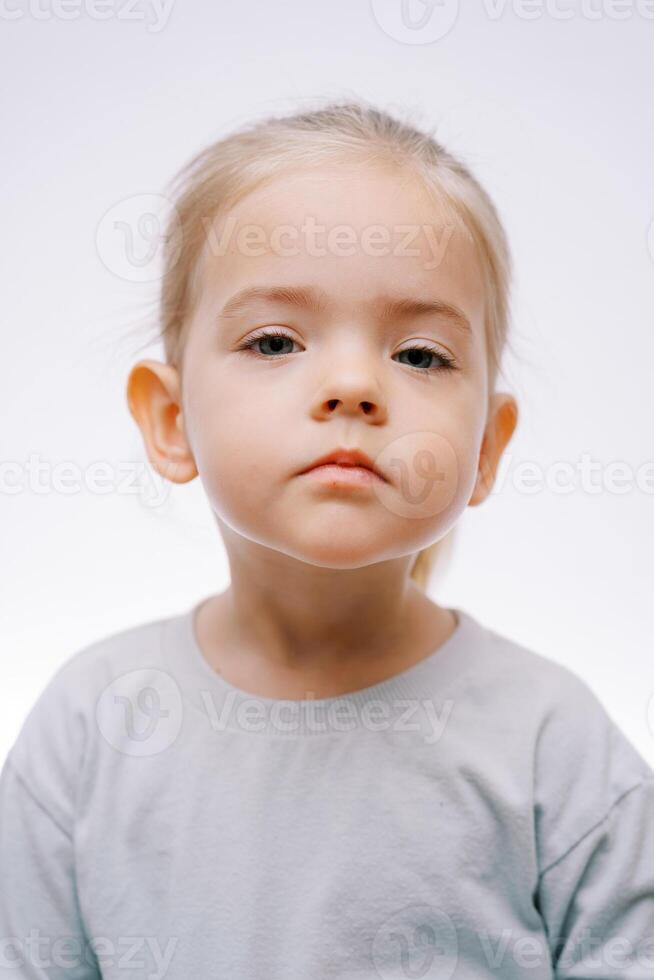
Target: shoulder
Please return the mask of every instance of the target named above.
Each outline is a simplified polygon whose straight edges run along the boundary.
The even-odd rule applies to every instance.
[[[499,698],[500,689],[506,692],[507,702],[512,703],[515,711],[522,705],[536,727],[535,734],[541,747],[545,742],[560,749],[574,736],[579,746],[582,742],[593,743],[597,740],[613,739],[620,730],[589,681],[573,669],[551,657],[475,621],[482,641],[482,655],[475,657],[474,666],[479,669],[479,676],[490,684]],[[648,766],[633,748],[632,761],[638,766]]]
[[[98,739],[102,737],[107,704],[116,705],[119,695],[136,687],[160,684],[167,678],[162,651],[162,632],[171,617],[153,620],[120,630],[84,646],[73,653],[55,670],[32,705],[8,754],[7,761],[33,793],[65,827],[72,823],[80,775],[84,766],[92,764]]]
[[[508,691],[508,696],[526,698],[528,694],[532,708],[539,708],[539,713],[547,714],[566,698],[574,698],[581,695],[592,695],[592,690],[582,677],[566,665],[541,652],[489,627],[475,619],[475,625],[483,654],[474,661],[482,672]]]
[[[37,697],[24,722],[12,751],[20,751],[35,731],[46,728],[52,731],[63,723],[67,723],[69,734],[73,736],[76,728],[83,725],[85,715],[95,707],[95,701],[107,685],[135,670],[159,669],[162,665],[162,653],[161,636],[169,618],[161,618],[123,629],[87,644],[70,655],[53,673]]]
[[[569,667],[486,627],[485,671],[488,684],[492,679],[501,689],[503,712],[510,712],[517,721],[511,732],[514,738],[524,737],[524,745],[532,755],[532,785],[534,824],[541,868],[548,866],[607,816],[619,802],[638,787],[649,786],[654,778],[654,771],[624,733],[588,681]]]

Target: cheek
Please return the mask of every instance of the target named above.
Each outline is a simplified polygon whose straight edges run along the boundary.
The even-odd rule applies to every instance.
[[[473,384],[460,387],[444,387],[431,402],[423,406],[425,410],[404,420],[407,424],[402,426],[403,433],[389,441],[377,461],[392,480],[392,485],[379,487],[384,506],[400,517],[421,520],[447,519],[453,513],[459,513],[466,506],[475,485],[479,450],[483,431],[483,415],[479,396]]]
[[[242,422],[235,419],[231,421],[218,418],[211,426],[206,425],[196,453],[196,462],[200,476],[213,506],[216,511],[245,509],[249,511],[263,500],[270,477],[270,472],[265,453],[266,446],[261,437],[254,439]]]
[[[190,413],[189,436],[199,476],[213,510],[234,528],[250,525],[269,503],[279,465],[279,452],[274,433],[261,422],[263,417],[251,403],[241,404],[236,394],[215,385],[203,396],[201,391],[196,390],[188,408]]]
[[[465,495],[469,478],[470,463],[467,456],[461,456],[461,447],[452,441],[443,431],[425,428],[412,431],[393,440],[378,457],[377,462],[387,475],[390,483],[376,485],[376,492],[385,509],[400,518],[421,521],[441,520],[460,506],[461,497]]]

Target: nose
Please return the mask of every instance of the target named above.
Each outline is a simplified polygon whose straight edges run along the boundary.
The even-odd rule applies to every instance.
[[[346,365],[341,361],[333,364],[326,373],[314,397],[312,414],[314,418],[321,419],[337,414],[368,417],[369,421],[379,424],[387,419],[387,404],[382,388],[375,373],[370,354],[363,356],[354,363],[351,357]]]

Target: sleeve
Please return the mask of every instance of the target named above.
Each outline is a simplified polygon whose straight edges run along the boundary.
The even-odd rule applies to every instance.
[[[540,874],[540,904],[547,925],[556,978],[568,980],[651,980],[654,976],[654,775],[625,793],[585,836]]]
[[[94,953],[85,935],[77,902],[73,861],[73,844],[70,832],[45,808],[15,769],[10,756],[5,762],[0,778],[0,977],[6,975],[25,980],[64,978],[68,980],[90,980],[101,976]]]
[[[540,857],[536,903],[544,921],[556,980],[652,980],[654,976],[654,772],[609,715],[594,693],[580,678],[571,680],[543,728],[537,754],[536,823]]]
[[[76,888],[74,834],[76,797],[81,755],[84,747],[82,718],[75,697],[75,675],[67,664],[50,682],[32,708],[0,772],[0,978],[5,976],[20,980],[97,980],[101,975],[93,946],[86,936]]]

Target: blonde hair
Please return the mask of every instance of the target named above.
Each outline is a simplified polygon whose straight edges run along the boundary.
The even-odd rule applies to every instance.
[[[284,172],[351,160],[395,168],[421,180],[429,195],[475,244],[486,296],[485,329],[490,394],[494,388],[508,331],[511,258],[505,233],[491,198],[466,167],[428,133],[358,98],[329,103],[323,107],[282,116],[268,116],[233,132],[200,151],[173,177],[168,195],[174,207],[164,236],[163,271],[159,303],[159,329],[168,363],[179,364],[183,351],[185,331],[197,301],[209,221],[224,214],[247,194]],[[440,559],[451,550],[452,528],[442,539],[417,553],[411,572],[412,579],[425,590]]]

